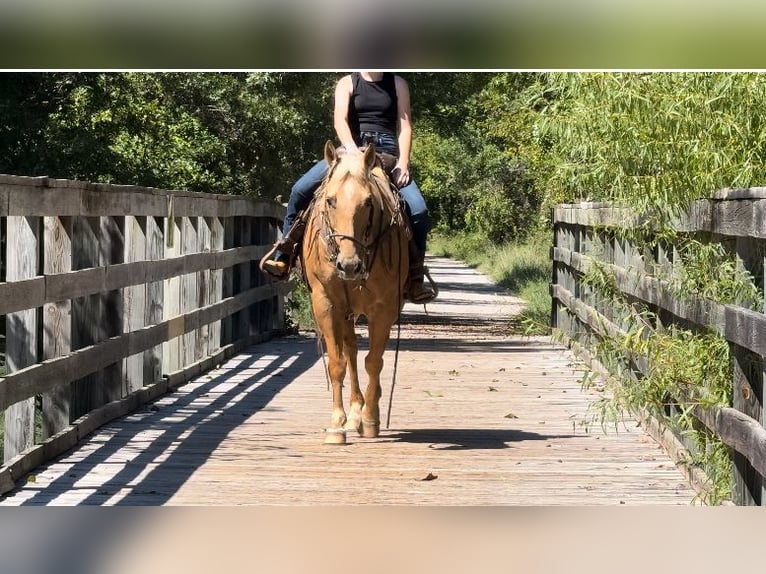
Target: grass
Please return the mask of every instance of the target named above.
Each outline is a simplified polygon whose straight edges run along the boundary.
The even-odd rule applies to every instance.
[[[534,237],[524,243],[500,245],[495,245],[480,236],[469,234],[453,235],[449,236],[436,234],[429,240],[429,253],[458,259],[490,276],[495,282],[508,289],[526,302],[526,307],[519,315],[509,318],[512,324],[517,330],[526,334],[547,334],[551,331],[549,326],[551,303],[549,291],[550,271],[549,249],[550,239],[544,236]]]

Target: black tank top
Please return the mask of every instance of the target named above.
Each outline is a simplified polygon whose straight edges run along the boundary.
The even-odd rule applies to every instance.
[[[352,84],[353,88],[349,106],[349,125],[355,137],[361,132],[378,132],[390,134],[396,136],[397,129],[398,107],[394,74],[389,72],[384,73],[382,79],[376,82],[367,81],[357,72],[352,74]]]

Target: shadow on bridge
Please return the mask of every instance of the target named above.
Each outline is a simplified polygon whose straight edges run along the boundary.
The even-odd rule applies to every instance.
[[[77,505],[163,505],[211,455],[228,434],[254,413],[267,408],[276,395],[319,360],[315,339],[291,338],[276,340],[251,347],[222,365],[220,374],[205,380],[205,375],[190,384],[197,388],[180,396],[170,404],[152,405],[126,418],[110,424],[117,431],[65,473],[23,503],[30,506],[52,504],[60,492],[85,492]],[[88,474],[104,462],[120,469],[96,489],[88,485]],[[116,458],[122,449],[130,449],[137,454],[132,459]],[[226,391],[218,392],[216,388],[227,387]],[[114,496],[122,498],[110,502]]]
[[[184,391],[164,397],[161,401],[110,425],[92,438],[90,448],[70,454],[71,467],[24,501],[24,505],[66,504],[86,505],[155,506],[167,503],[210,457],[229,434],[256,412],[275,409],[270,403],[288,385],[314,366],[319,359],[315,338],[293,337],[273,340],[250,348],[228,361],[211,375],[204,375],[186,386]],[[549,339],[512,337],[508,317],[470,312],[470,301],[450,296],[450,291],[475,294],[483,300],[503,289],[476,279],[475,271],[441,261],[431,266],[436,276],[450,279],[440,283],[444,293],[440,303],[452,308],[432,315],[408,307],[401,317],[405,335],[400,342],[401,352],[435,351],[450,353],[531,353],[555,349]],[[512,444],[524,441],[543,441],[558,437],[511,429],[456,428],[452,429],[406,429],[392,435],[394,442],[427,443],[446,450],[474,449],[479,450],[512,448]],[[361,365],[367,348],[366,328],[363,322],[358,326]],[[389,352],[396,346],[395,327],[389,345]],[[278,445],[262,445],[258,448],[286,449]]]
[[[578,435],[571,434],[561,435],[547,435],[513,429],[455,428],[446,429],[416,429],[399,431],[390,435],[394,442],[419,443],[428,444],[435,450],[488,450],[512,448],[512,444],[527,441],[545,441],[553,439],[559,439],[582,438]]]

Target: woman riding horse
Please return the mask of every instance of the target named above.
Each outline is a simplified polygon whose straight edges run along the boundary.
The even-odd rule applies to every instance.
[[[409,282],[406,297],[415,303],[428,303],[437,293],[424,285],[424,260],[430,221],[426,204],[421,192],[408,171],[412,137],[409,88],[405,80],[391,73],[375,72],[361,72],[344,76],[338,81],[335,91],[334,126],[343,149],[352,153],[372,143],[378,151],[397,157],[391,173],[392,182],[397,186],[404,201],[413,236],[410,255]],[[316,190],[324,179],[329,167],[325,160],[321,160],[300,178],[292,188],[283,228],[283,237],[273,258],[263,262],[262,269],[276,278],[286,278],[289,271],[290,257],[296,244],[300,243],[303,226],[292,227],[297,215],[309,205]]]

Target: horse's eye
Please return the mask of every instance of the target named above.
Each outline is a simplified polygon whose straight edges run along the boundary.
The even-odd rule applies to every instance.
[[[334,197],[329,197],[326,199],[326,203],[329,208],[334,209],[336,206],[336,198]]]
[[[373,201],[371,197],[369,197],[365,199],[364,203],[365,207],[369,207],[368,208],[372,207],[373,203]]]

